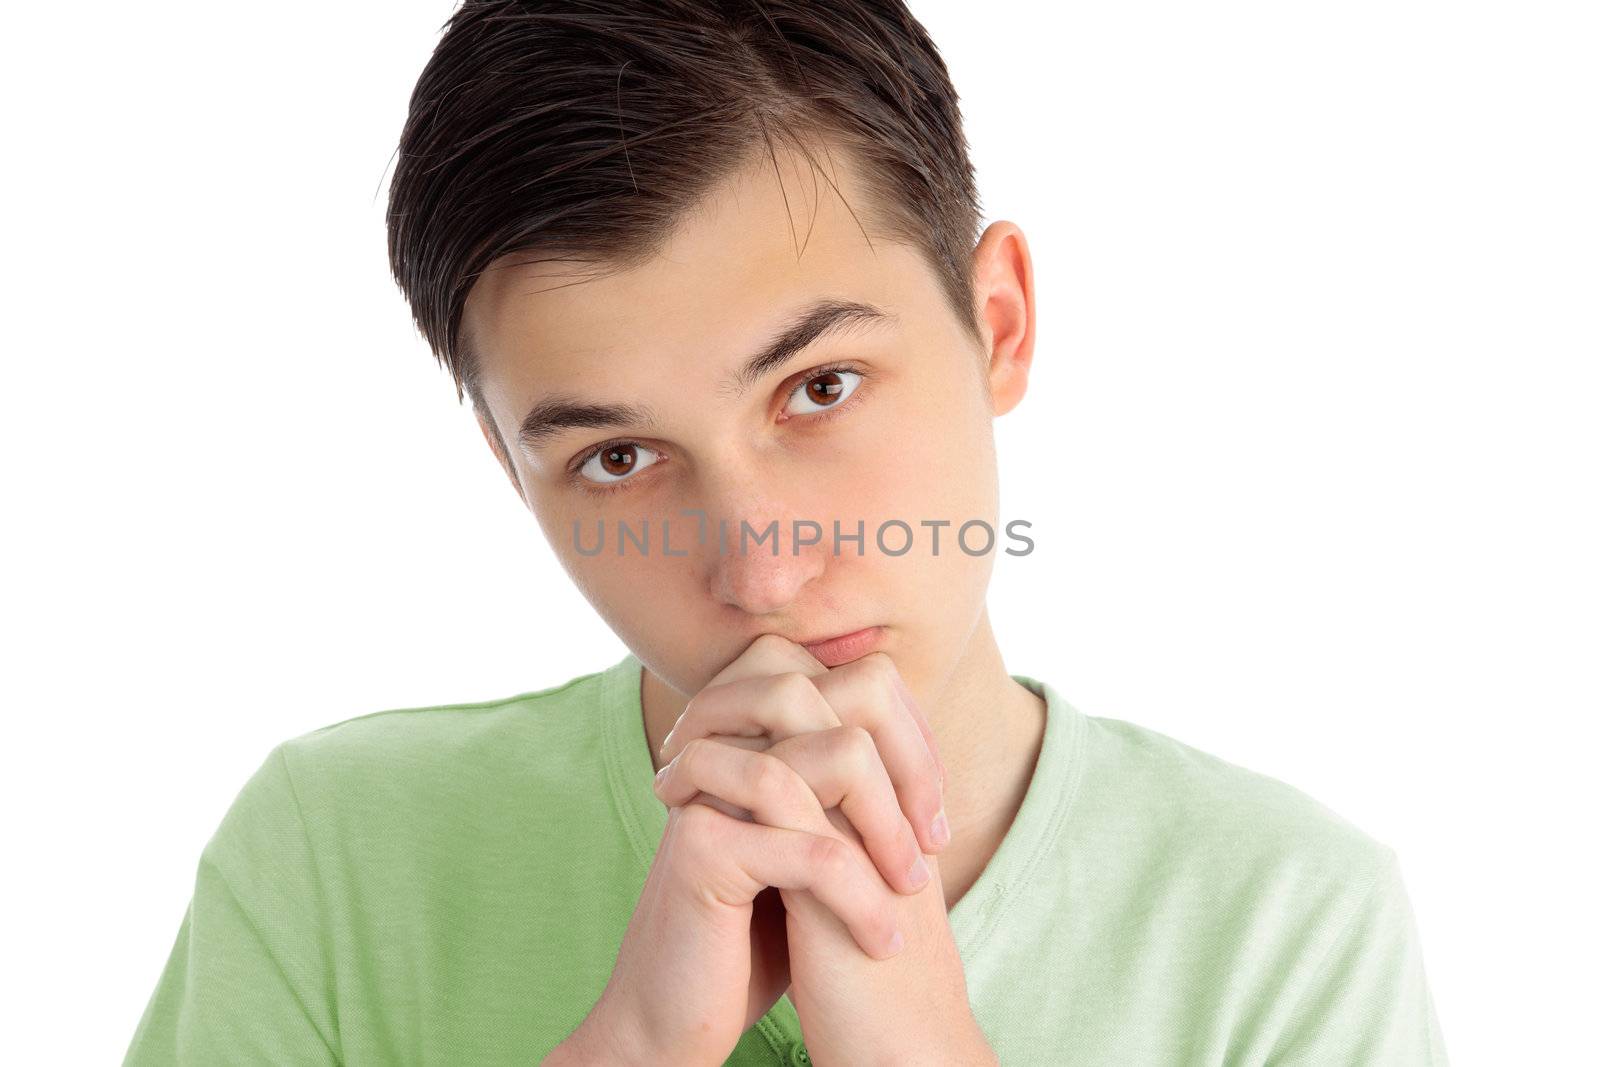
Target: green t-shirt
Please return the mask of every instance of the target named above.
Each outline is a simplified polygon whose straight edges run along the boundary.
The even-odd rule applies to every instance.
[[[667,819],[656,797],[640,702],[640,661],[634,656],[556,687],[491,702],[373,712],[281,742],[244,786],[200,856],[194,890],[171,953],[131,1043],[126,1064],[535,1064],[577,1026],[601,994]],[[1005,1065],[1445,1066],[1446,1053],[1427,985],[1416,928],[1395,853],[1298,790],[1125,721],[1081,715],[1047,684],[1012,675],[1048,701],[1042,750],[1018,815],[980,877],[949,913],[975,1017]],[[737,1043],[729,1065],[808,1063],[794,1007],[786,995]]]

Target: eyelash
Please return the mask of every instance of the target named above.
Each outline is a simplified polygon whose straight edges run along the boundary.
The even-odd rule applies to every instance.
[[[845,371],[858,375],[861,379],[844,403],[820,413],[811,413],[790,418],[803,418],[808,424],[828,421],[853,405],[869,379],[868,373],[847,362],[825,364],[808,372],[785,395],[785,400],[811,381],[830,373]],[[623,490],[638,477],[631,476],[606,484],[597,483],[582,476],[580,471],[589,460],[611,448],[639,443],[629,439],[619,439],[606,442],[589,450],[571,464],[569,468],[570,479],[580,491],[599,497],[607,496]]]

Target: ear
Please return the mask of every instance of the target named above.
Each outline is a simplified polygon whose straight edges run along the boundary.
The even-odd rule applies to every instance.
[[[1016,224],[1003,220],[992,223],[985,231],[973,252],[974,296],[979,322],[988,341],[986,372],[994,415],[1005,414],[1018,404],[1026,390],[1035,337],[1035,304],[1033,270],[1025,236]]]
[[[491,418],[474,407],[474,414],[486,444],[505,472],[519,498],[527,505],[527,501],[514,467],[502,444],[498,433]]]

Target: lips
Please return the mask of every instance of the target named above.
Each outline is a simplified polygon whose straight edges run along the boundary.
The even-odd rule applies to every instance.
[[[801,642],[806,649],[820,662],[829,667],[834,667],[854,660],[872,651],[883,635],[883,626],[873,626],[811,642]]]

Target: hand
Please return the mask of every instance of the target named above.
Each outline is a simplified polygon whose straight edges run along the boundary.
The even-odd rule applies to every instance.
[[[903,892],[917,891],[909,869],[925,850],[934,853],[945,846],[932,827],[942,812],[943,767],[927,722],[887,656],[869,656],[831,671],[800,645],[771,634],[760,636],[691,698],[661,748],[663,764],[670,764],[695,737],[713,737],[726,744],[761,750],[801,733],[843,726],[833,704],[871,734],[874,745],[888,756],[871,760],[888,771],[895,786],[887,793],[893,803],[872,809],[870,793],[841,801],[841,810],[827,805],[827,816],[841,835],[856,841],[850,821],[873,828],[874,855],[885,879]],[[782,893],[774,889],[758,901],[757,921],[750,931],[754,975],[770,977],[770,982],[752,978],[752,1001],[770,1007],[791,985],[785,904]],[[705,804],[741,820],[752,821],[752,812],[712,793],[695,791],[684,803]],[[919,835],[905,826],[907,818],[924,828]],[[894,695],[902,695],[896,716]]]
[[[563,1046],[569,1049],[604,1049],[613,1059],[692,1064],[722,1064],[744,1033],[769,1010],[790,984],[782,892],[804,892],[811,905],[830,912],[852,940],[852,951],[883,957],[893,933],[876,898],[885,889],[870,865],[841,866],[837,831],[822,813],[808,787],[798,784],[809,804],[803,819],[791,813],[768,824],[733,817],[709,803],[684,804],[669,811],[666,828],[622,941],[610,980],[591,1012]],[[738,737],[715,748],[778,761],[738,746]]]
[[[666,830],[624,935],[610,980],[576,1035],[576,1046],[601,1048],[623,1060],[714,1065],[724,1063],[739,1039],[781,996],[788,984],[787,958],[780,969],[752,967],[752,939],[760,929],[768,941],[779,941],[782,912],[766,887],[806,891],[819,906],[834,910],[860,950],[884,956],[893,931],[870,905],[881,883],[865,869],[840,870],[837,866],[838,843],[829,837],[733,819],[707,805],[692,804],[669,811]],[[767,908],[759,908],[756,897],[767,894]]]
[[[948,844],[949,832],[943,809],[944,767],[926,719],[889,656],[875,652],[830,671],[801,646],[772,634],[760,636],[691,699],[661,746],[660,759],[669,765],[695,737],[714,737],[726,743],[761,750],[806,733],[854,726],[870,744],[852,755],[864,775],[886,777],[873,792],[857,792],[822,806],[844,808],[836,826],[866,832],[872,854],[885,879],[905,892],[918,889],[907,880],[908,868],[925,853],[938,853]],[[701,798],[729,814],[748,820],[749,812],[710,796]]]
[[[910,948],[887,961],[863,957],[855,942],[806,890],[782,890],[794,1000],[811,1053],[817,1062],[993,1062],[993,1056],[969,1011],[961,962],[951,937],[936,860],[928,864],[928,881],[921,893],[906,868],[925,850],[911,824],[918,826],[930,853],[943,847],[931,834],[931,814],[939,812],[942,768],[925,721],[889,657],[878,653],[832,670],[810,671],[806,650],[775,638],[759,641],[692,700],[663,747],[663,756],[677,759],[656,789],[668,806],[709,800],[759,822],[801,828],[814,821],[814,804],[840,832],[840,871],[874,863],[882,877],[874,889]],[[762,752],[749,743],[764,735],[777,741]],[[908,783],[898,795],[891,780]]]

